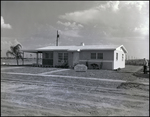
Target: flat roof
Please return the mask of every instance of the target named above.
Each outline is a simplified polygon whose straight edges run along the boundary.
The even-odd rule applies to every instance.
[[[31,52],[35,53],[39,52],[39,53],[43,51],[57,51],[61,50],[62,52],[62,50],[67,51],[75,51],[90,50],[114,50],[118,48],[118,47],[122,47],[127,54],[127,51],[123,45],[85,45],[83,46],[50,46],[39,48],[32,50],[34,49],[30,50],[22,50],[25,52]]]
[[[41,48],[37,48],[36,50],[74,50],[75,51],[79,49],[82,50],[90,50],[88,49],[93,50],[91,49],[95,50],[99,49],[97,50],[104,49],[102,50],[107,49],[115,49],[121,45],[85,45],[83,46],[49,46]]]

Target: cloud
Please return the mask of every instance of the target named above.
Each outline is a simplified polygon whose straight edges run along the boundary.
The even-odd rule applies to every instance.
[[[21,44],[22,45],[16,38],[13,42],[13,45]]]
[[[96,8],[109,9],[116,12],[116,11],[120,9],[118,7],[120,3],[119,1],[110,1],[108,2],[104,5],[99,5],[101,6]]]
[[[5,38],[3,38],[2,42],[1,40],[2,46],[3,47],[11,48],[10,47],[10,46],[14,46],[18,44],[22,44],[16,39],[12,39],[10,38],[9,40],[9,38],[5,40]]]
[[[70,23],[72,22],[64,22],[64,23],[60,21],[57,21],[57,24],[59,24],[63,26],[64,26],[66,27],[61,29],[63,30],[59,30],[60,34],[65,37],[83,37],[79,35],[80,30],[81,32],[80,28],[81,30],[84,26],[78,23],[78,25],[76,22]]]
[[[90,21],[91,21],[97,13],[97,10],[93,9],[89,9],[91,10],[79,11],[78,11],[71,13],[67,13],[64,15],[59,16],[60,19],[66,19],[66,20],[79,22],[83,24],[87,24],[89,20]]]
[[[64,14],[65,15],[60,15],[59,18],[62,19],[79,23],[94,27],[95,26],[100,31],[104,31],[108,34],[109,32],[111,36],[135,36],[137,35],[142,36],[149,35],[148,31],[149,29],[149,3],[146,1],[109,1],[104,4],[101,4],[92,8],[80,11],[76,11]],[[142,25],[142,27],[139,26]],[[138,32],[137,30],[138,28]]]
[[[141,33],[144,35],[149,34],[149,28],[143,25],[138,26],[140,27],[135,27],[134,32]]]
[[[72,37],[83,37],[79,35],[79,31],[77,30],[66,30],[62,31],[64,30],[59,30],[60,36],[61,38],[61,35]]]
[[[66,27],[69,27],[73,29],[78,29],[83,28],[83,25],[79,24],[76,24],[76,22],[70,23],[71,22],[66,22],[64,23],[60,21],[57,21],[57,24],[60,24]]]
[[[1,46],[7,47],[5,46],[9,47],[8,48],[13,45],[11,41],[1,41]]]
[[[128,1],[124,2],[125,5],[129,5],[133,7],[134,5],[137,9],[138,8],[139,11],[141,11],[143,6],[146,2],[142,1]]]
[[[99,17],[101,21],[102,18],[106,18],[105,17],[101,17],[103,14],[108,15],[105,13],[109,13],[106,11],[113,12],[114,12],[118,10],[119,9],[118,6],[120,2],[119,1],[111,2],[112,1],[105,3],[107,4],[97,6],[86,10],[81,11],[77,11],[69,13],[67,13],[64,15],[60,15],[59,18],[61,19],[65,19],[67,20],[79,22],[83,24],[87,24],[99,19]],[[105,11],[107,12],[104,12]]]
[[[4,19],[1,15],[1,28],[6,29],[11,29],[12,28],[10,24],[5,24]]]

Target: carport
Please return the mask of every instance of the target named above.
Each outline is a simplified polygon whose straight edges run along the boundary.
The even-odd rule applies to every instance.
[[[39,64],[38,59],[39,61],[39,56],[38,58],[39,53],[43,53],[41,51],[33,50],[22,50],[23,52],[23,66],[24,64],[24,55],[25,51],[27,53],[35,53],[36,55],[36,65],[38,65]]]

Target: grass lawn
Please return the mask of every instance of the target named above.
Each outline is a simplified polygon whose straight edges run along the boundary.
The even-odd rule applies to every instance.
[[[127,80],[131,81],[136,79],[136,76],[133,76],[132,73],[120,73],[116,71],[106,70],[88,70],[85,72],[76,72],[76,71],[72,69],[68,71],[65,71],[53,73],[51,74],[56,75],[73,76],[84,77],[88,77],[86,78],[91,77],[95,78],[110,79],[116,79],[123,80]]]
[[[1,71],[5,72],[9,72],[22,73],[26,73],[37,74],[45,72],[48,72],[59,69],[57,68],[48,68],[34,67],[23,67],[15,69],[11,68],[13,69],[6,69]],[[6,67],[5,66],[5,68],[6,68]]]
[[[1,64],[5,63],[6,64],[13,65],[17,65],[16,60],[17,59],[1,59]],[[36,59],[24,59],[24,64],[31,64],[36,63]],[[23,60],[19,59],[19,65],[22,65],[22,61]],[[42,64],[42,59],[40,59],[38,60],[39,64]]]
[[[55,75],[70,76],[85,77],[90,78],[88,77],[93,78],[110,79],[122,80],[133,81],[137,79],[137,77],[147,78],[149,77],[149,73],[148,76],[146,73],[146,75],[144,74],[140,71],[136,73],[130,73],[126,71],[128,70],[122,70],[122,72],[118,71],[108,70],[88,70],[85,72],[77,72],[73,69],[69,69],[71,70],[62,71],[51,73],[47,73],[47,75]],[[23,67],[15,69],[11,68],[13,69],[6,69],[1,71],[4,72],[11,72],[20,73],[24,73],[39,74],[39,73],[55,71],[55,70],[62,69],[60,68],[50,68],[34,67]],[[138,66],[130,66],[132,65],[128,66],[125,68],[130,70],[127,71],[132,71],[134,69],[138,68]]]

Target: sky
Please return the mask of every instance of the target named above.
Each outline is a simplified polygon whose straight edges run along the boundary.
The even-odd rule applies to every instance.
[[[120,45],[124,45],[128,52],[128,56],[132,56],[138,58],[149,58],[149,1],[1,1],[1,56],[6,56],[6,51],[9,50],[10,46],[20,43],[24,49],[33,49],[48,46],[56,45],[57,29],[60,37],[59,40],[59,45],[80,45],[81,42],[83,42],[87,45]]]

